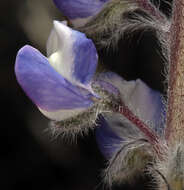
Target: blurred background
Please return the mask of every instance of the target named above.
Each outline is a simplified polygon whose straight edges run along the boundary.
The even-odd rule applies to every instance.
[[[37,189],[52,190],[80,190],[105,189],[101,183],[100,171],[105,165],[105,161],[98,149],[95,141],[93,132],[90,132],[88,136],[78,139],[78,145],[65,142],[60,138],[52,138],[50,133],[46,131],[49,122],[37,109],[25,95],[17,83],[15,78],[14,69],[14,65],[17,51],[26,44],[29,44],[40,50],[43,53],[45,53],[45,45],[50,31],[52,27],[52,20],[55,19],[59,20],[63,19],[62,15],[56,8],[51,0],[1,0],[0,5],[0,88],[1,92],[0,99],[0,110],[1,114],[0,133],[0,187],[4,190],[11,190],[23,188],[27,190]],[[118,185],[113,189],[149,189],[150,185],[146,183],[147,179],[138,179],[135,184]],[[165,14],[169,15],[170,9],[167,0],[162,1],[155,1],[160,7]]]

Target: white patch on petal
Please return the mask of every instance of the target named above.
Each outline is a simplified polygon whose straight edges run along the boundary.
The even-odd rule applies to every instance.
[[[38,108],[42,114],[43,114],[48,118],[55,121],[61,121],[75,116],[85,111],[86,109],[86,108],[67,110],[60,110],[53,112],[46,111],[38,107]]]
[[[51,31],[51,32],[48,39],[47,43],[46,47],[47,45],[47,56],[49,57],[54,53],[57,51],[58,51],[59,45],[58,37],[56,31],[54,27]],[[61,23],[66,26],[67,26],[67,21],[62,21]]]
[[[59,73],[64,77],[63,73],[59,71],[62,69],[60,69],[61,65],[60,62],[64,62],[62,60],[62,53],[57,51],[51,55],[48,59],[51,66]]]
[[[67,25],[66,21],[61,22],[57,21],[54,21],[54,27],[52,30],[47,43],[47,54],[49,62],[53,68],[65,78],[73,84],[81,87],[86,89],[92,93],[93,93],[90,82],[88,85],[85,85],[80,82],[73,77],[74,65],[74,60],[76,55],[73,52],[73,46],[76,40],[72,32],[74,32]]]
[[[47,56],[49,57],[50,56],[58,50],[58,39],[56,33],[54,29],[53,28],[48,39],[47,44]]]
[[[71,82],[75,83],[74,79],[72,77],[72,73],[74,65],[74,60],[73,49],[72,49],[75,39],[73,38],[72,31],[70,28],[65,25],[66,23],[63,24],[63,23],[56,21],[54,21],[54,28],[52,31],[47,44],[47,53],[49,57],[49,61],[53,68],[65,78]]]

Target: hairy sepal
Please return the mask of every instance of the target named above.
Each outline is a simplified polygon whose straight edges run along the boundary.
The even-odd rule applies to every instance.
[[[92,86],[93,86],[93,90],[98,94],[100,98],[96,100],[95,101],[94,105],[80,114],[77,115],[68,119],[60,121],[52,121],[50,124],[49,131],[51,128],[51,131],[53,138],[57,138],[58,136],[62,136],[63,139],[70,139],[71,142],[76,142],[77,137],[83,135],[81,136],[88,134],[89,130],[90,129],[94,129],[94,128],[97,124],[96,122],[99,115],[99,114],[108,113],[106,112],[111,113],[115,111],[115,107],[116,109],[120,103],[120,99],[119,95],[115,95],[111,94],[104,89],[97,83],[94,82]]]

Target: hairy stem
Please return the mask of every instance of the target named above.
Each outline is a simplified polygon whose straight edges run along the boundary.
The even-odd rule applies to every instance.
[[[159,9],[154,6],[150,1],[151,0],[135,0],[139,6],[140,7],[147,11],[149,13],[156,18],[162,22],[166,22],[166,18],[159,10]]]
[[[171,27],[170,40],[170,63],[169,78],[168,101],[167,123],[166,124],[166,139],[167,139],[169,143],[174,144],[177,142],[175,141],[180,141],[184,136],[184,0],[174,0],[173,9],[173,15]]]
[[[121,105],[121,109],[120,109],[117,111],[121,114],[134,124],[145,136],[150,144],[152,144],[155,151],[159,157],[161,159],[164,152],[163,148],[160,144],[159,137],[156,133],[149,128],[149,126],[148,126],[135,115],[130,110],[127,106],[126,107],[122,101]]]

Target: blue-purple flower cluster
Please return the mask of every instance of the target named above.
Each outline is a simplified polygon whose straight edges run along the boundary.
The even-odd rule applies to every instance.
[[[15,67],[15,71],[18,82],[27,95],[44,115],[50,119],[56,121],[63,121],[77,117],[82,114],[91,109],[98,104],[104,104],[109,103],[105,98],[118,97],[116,102],[111,101],[117,108],[117,102],[121,102],[118,109],[111,109],[105,110],[108,106],[104,105],[98,120],[96,128],[96,139],[100,149],[104,156],[108,159],[112,157],[120,149],[120,145],[125,141],[129,139],[129,135],[125,136],[124,128],[135,128],[136,123],[132,121],[124,115],[117,112],[122,107],[121,103],[125,106],[137,117],[155,131],[159,128],[159,133],[162,132],[162,128],[164,120],[164,105],[162,101],[162,95],[158,92],[148,87],[144,82],[139,79],[132,81],[127,81],[116,74],[111,72],[99,73],[96,72],[98,61],[98,56],[96,48],[92,40],[87,38],[86,35],[67,26],[67,22],[54,21],[51,33],[47,43],[47,56],[45,56],[36,49],[28,45],[21,48],[17,55]],[[71,22],[75,26],[82,26],[99,13],[108,2],[108,0],[54,0],[55,4],[61,11]],[[101,90],[106,92],[109,95],[105,97]],[[100,86],[100,91],[96,89],[96,85]]]

